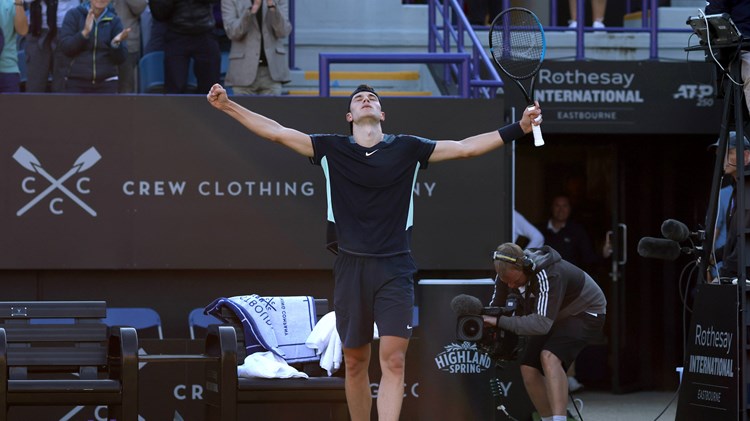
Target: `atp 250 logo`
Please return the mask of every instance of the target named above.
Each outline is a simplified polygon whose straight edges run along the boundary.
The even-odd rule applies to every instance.
[[[696,107],[712,107],[714,104],[714,88],[712,85],[704,84],[681,84],[673,94],[673,99],[694,100]]]
[[[52,214],[61,215],[64,211],[62,207],[64,200],[64,195],[93,217],[97,216],[96,212],[79,197],[91,193],[87,186],[90,181],[89,177],[79,175],[92,167],[101,159],[101,155],[94,147],[90,147],[79,156],[68,171],[56,178],[45,170],[39,160],[28,150],[21,145],[12,156],[22,167],[34,174],[26,177],[21,181],[21,188],[23,192],[31,196],[31,200],[15,213],[20,217],[48,196],[53,196],[49,202],[49,209]],[[76,176],[74,193],[63,184]],[[43,190],[39,191],[42,187],[45,180],[48,184]]]

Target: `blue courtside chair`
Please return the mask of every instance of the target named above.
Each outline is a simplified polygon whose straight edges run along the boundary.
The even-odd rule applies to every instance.
[[[226,74],[228,70],[229,60],[229,52],[224,50],[221,54],[220,75],[220,82],[223,86],[225,80]]]
[[[207,329],[209,325],[214,324],[219,324],[223,323],[213,316],[204,314],[204,308],[200,307],[194,309],[189,313],[188,320],[190,335],[190,339],[196,339],[196,328]]]
[[[18,63],[20,78],[21,85],[25,84],[27,80],[27,69],[26,56],[25,49],[18,49]]]
[[[74,318],[37,318],[33,319],[29,319],[29,324],[75,324],[76,322]]]
[[[128,326],[134,328],[139,331],[139,337],[142,330],[156,329],[159,339],[164,339],[160,317],[157,311],[151,308],[141,307],[111,307],[106,309],[107,314],[106,318],[102,319],[103,323],[110,327],[117,326]]]
[[[195,60],[191,59],[189,65],[188,77],[186,90],[188,91],[186,92],[196,92],[198,83],[197,78],[194,71],[194,61]]]
[[[146,54],[139,60],[138,74],[139,88],[139,93],[164,93],[165,80],[164,61],[164,51],[153,51]],[[194,72],[194,65],[192,59],[189,65],[189,70],[187,84],[187,92],[194,92],[197,87],[197,78]]]
[[[139,86],[139,93],[164,93],[164,51],[154,51],[146,54],[139,60],[138,74]]]

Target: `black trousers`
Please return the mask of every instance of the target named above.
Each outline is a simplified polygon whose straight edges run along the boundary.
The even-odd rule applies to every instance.
[[[221,55],[216,35],[211,31],[199,34],[184,34],[168,30],[165,35],[164,48],[165,92],[169,94],[180,94],[187,93],[189,78],[189,70],[192,58],[194,72],[197,82],[197,94],[207,94],[213,84],[220,82],[220,73]]]

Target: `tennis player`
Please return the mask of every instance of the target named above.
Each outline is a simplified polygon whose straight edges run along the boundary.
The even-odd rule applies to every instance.
[[[453,159],[475,157],[491,151],[530,132],[541,112],[540,107],[525,111],[520,121],[491,132],[480,134],[458,141],[434,141],[415,136],[384,134],[381,125],[385,118],[379,96],[371,86],[361,85],[351,93],[345,119],[350,125],[351,135],[309,135],[284,126],[273,120],[245,108],[229,99],[223,86],[214,84],[207,96],[208,102],[242,124],[257,136],[281,144],[310,159],[313,164],[321,166],[327,179],[329,232],[335,233],[335,239],[330,239],[329,247],[338,252],[334,267],[334,303],[338,332],[342,341],[345,365],[345,384],[348,407],[352,421],[370,420],[372,402],[368,372],[373,334],[373,323],[377,323],[380,339],[379,357],[382,375],[377,402],[378,418],[382,421],[398,421],[404,393],[405,356],[412,330],[412,314],[414,302],[413,277],[417,270],[411,255],[412,193],[418,170],[427,168],[429,163]]]

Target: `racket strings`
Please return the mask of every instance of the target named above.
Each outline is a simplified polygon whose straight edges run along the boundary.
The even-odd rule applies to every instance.
[[[539,67],[543,58],[544,50],[544,35],[539,22],[528,13],[520,12],[515,13],[511,12],[503,15],[498,21],[494,22],[491,31],[491,52],[499,67],[512,77],[518,79],[525,79],[531,77]]]

